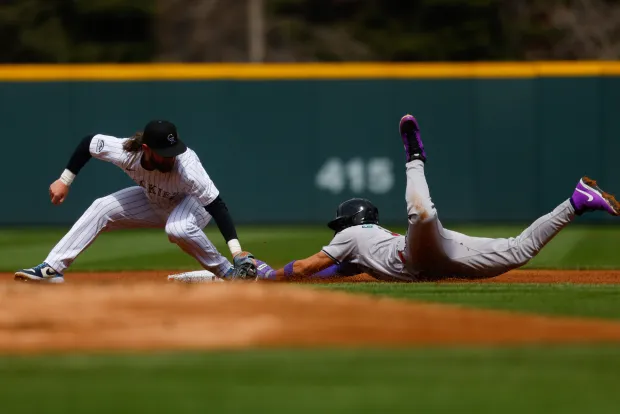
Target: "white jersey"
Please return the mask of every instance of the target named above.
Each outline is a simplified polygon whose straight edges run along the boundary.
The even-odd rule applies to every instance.
[[[120,138],[98,134],[92,138],[89,149],[92,156],[99,159],[110,162],[122,169],[134,182],[145,189],[145,193],[152,204],[162,210],[169,212],[183,200],[188,195],[195,197],[204,206],[208,205],[220,195],[218,190],[203,167],[196,153],[189,148],[182,154],[177,156],[172,171],[165,173],[155,170],[151,171],[144,169],[141,165],[142,151],[134,152],[128,152],[123,149],[123,144],[130,138]]]
[[[323,247],[322,251],[339,263],[346,261],[358,265],[361,271],[365,272],[380,280],[410,280],[414,277],[405,269],[402,258],[402,253],[405,248],[405,237],[374,224],[366,224],[349,227],[337,233],[328,246]]]

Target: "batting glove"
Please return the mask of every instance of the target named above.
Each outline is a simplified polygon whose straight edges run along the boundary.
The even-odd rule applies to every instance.
[[[276,280],[276,271],[265,262],[257,259],[256,261],[257,269],[257,280]]]

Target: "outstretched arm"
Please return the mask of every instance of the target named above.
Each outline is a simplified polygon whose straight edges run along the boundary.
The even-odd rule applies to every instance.
[[[251,253],[243,251],[239,242],[235,226],[227,207],[222,198],[218,195],[212,202],[204,207],[213,218],[228,246],[233,257],[234,267],[234,274],[230,276],[234,278],[239,277],[244,278],[250,276],[252,277],[256,275],[256,265],[254,261],[254,257]]]
[[[278,270],[274,270],[265,263],[259,261],[258,266],[258,280],[270,280],[275,281],[292,280],[317,275],[323,272],[324,276],[328,274],[334,275],[335,268],[332,266],[338,266],[331,257],[330,257],[322,251],[305,259],[297,260],[292,261],[283,268]]]
[[[338,276],[350,276],[361,273],[357,265],[351,262],[354,256],[356,243],[350,231],[346,230],[336,234],[329,245],[324,247],[320,252],[305,259],[293,261],[283,268],[276,271],[263,262],[257,260],[258,280],[287,280],[306,277],[328,278]]]
[[[51,201],[53,204],[58,205],[62,203],[68,194],[69,188],[76,176],[83,167],[92,157],[89,148],[91,142],[94,135],[88,135],[82,139],[74,151],[64,171],[59,179],[52,183],[49,190]]]
[[[206,211],[212,216],[226,242],[231,246],[231,241],[238,243],[238,238],[235,226],[228,209],[223,199],[218,195],[212,202],[205,207]],[[240,245],[238,251],[232,251],[233,247],[231,249],[233,255],[241,251]]]
[[[263,262],[257,260],[257,280],[286,280],[304,277],[308,277],[327,278],[337,276],[350,276],[361,273],[354,262],[358,252],[356,234],[351,227],[335,234],[329,245],[323,247],[323,249],[318,253],[305,259],[293,261],[283,268],[276,271]]]
[[[333,259],[322,251],[305,259],[292,261],[283,268],[276,271],[276,280],[294,279],[298,278],[309,277],[319,272],[324,270],[335,263]]]
[[[213,218],[228,246],[233,257],[234,264],[234,268],[232,272],[227,274],[226,278],[241,278],[256,277],[256,267],[253,256],[249,253],[242,250],[232,218],[227,206],[220,195],[218,190],[202,165],[196,153],[190,152],[188,161],[180,170],[181,175],[186,184],[191,188],[189,194],[196,198]]]

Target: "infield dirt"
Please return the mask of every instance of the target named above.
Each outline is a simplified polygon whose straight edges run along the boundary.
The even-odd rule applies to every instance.
[[[540,343],[620,342],[620,323],[613,321],[552,317],[467,308],[451,305],[405,301],[311,289],[295,285],[245,282],[190,285],[167,282],[168,271],[149,272],[95,273],[69,273],[66,285],[39,285],[12,282],[12,275],[2,274],[0,286],[0,353],[40,353],[86,351],[224,349],[241,348],[347,346],[502,345]],[[500,277],[475,283],[620,283],[620,272],[515,271]],[[362,275],[349,280],[360,283],[369,279]]]

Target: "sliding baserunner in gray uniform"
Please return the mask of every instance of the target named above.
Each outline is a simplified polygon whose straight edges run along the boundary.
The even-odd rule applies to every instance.
[[[397,281],[435,280],[453,277],[471,279],[493,277],[524,265],[541,251],[550,240],[578,215],[591,211],[601,210],[615,216],[620,215],[620,205],[612,195],[603,192],[594,181],[586,177],[579,181],[571,197],[563,202],[552,211],[537,220],[518,236],[510,238],[490,238],[472,237],[446,229],[441,224],[426,181],[424,169],[426,157],[417,120],[409,114],[401,119],[399,128],[405,149],[407,182],[406,199],[409,226],[406,235],[396,234],[379,226],[379,211],[369,200],[353,199],[344,202],[337,208],[337,217],[327,225],[336,232],[333,240],[318,253],[306,259],[293,261],[278,271],[258,260],[258,279],[269,280],[286,280],[291,278],[312,276],[321,277],[367,273],[378,279]]]

